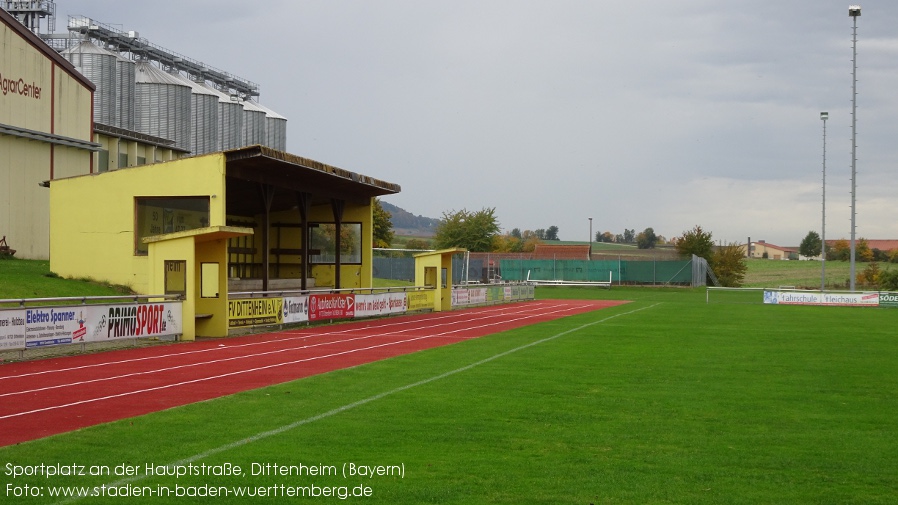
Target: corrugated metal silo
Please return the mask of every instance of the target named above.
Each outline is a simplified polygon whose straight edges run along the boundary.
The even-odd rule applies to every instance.
[[[266,134],[265,130],[266,124],[266,113],[252,101],[242,101],[244,111],[243,142],[243,146],[254,145],[264,145],[266,142]]]
[[[258,103],[252,102],[258,107],[266,112],[266,140],[265,145],[277,150],[286,152],[286,133],[287,119],[281,115],[266,107]]]
[[[204,86],[178,74],[170,74],[177,78],[190,87],[192,91],[191,100],[191,138],[190,147],[192,154],[203,154],[218,151],[219,139],[219,111],[218,107],[219,97],[214,93]]]
[[[76,66],[83,75],[96,85],[96,90],[94,94],[94,121],[105,125],[116,126],[116,62],[118,55],[97,46],[89,41],[85,41],[74,47],[62,52],[63,56]]]
[[[191,128],[191,87],[182,81],[147,62],[138,62],[136,66],[136,131],[174,141],[177,148],[190,150]]]
[[[117,93],[116,100],[117,104],[116,109],[116,122],[115,126],[132,131],[135,130],[135,125],[136,65],[134,61],[121,56],[117,54],[116,65],[116,89]]]
[[[218,149],[223,151],[239,148],[243,146],[243,128],[244,110],[242,105],[236,98],[232,99],[230,95],[219,90],[208,84],[203,83],[202,86],[218,96],[219,130],[219,138]]]

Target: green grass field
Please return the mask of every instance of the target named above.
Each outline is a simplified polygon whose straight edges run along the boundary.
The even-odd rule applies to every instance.
[[[6,259],[0,261],[0,299],[63,297],[92,296],[116,296],[130,292],[127,288],[94,282],[86,279],[81,280],[63,279],[52,274],[50,270],[49,261],[36,260]]]
[[[627,288],[600,290],[584,288],[538,288],[537,297],[627,299],[632,303],[280,385],[0,449],[3,491],[10,499],[30,485],[47,494],[49,486],[146,486],[150,488],[184,486],[312,486],[371,490],[371,496],[356,501],[396,504],[621,504],[894,503],[898,480],[898,440],[895,436],[898,402],[898,341],[893,337],[897,312],[883,309],[772,306],[728,302],[724,296],[706,305],[704,290]],[[298,477],[251,475],[254,463],[343,467],[350,464],[401,466],[403,476]],[[10,477],[9,466],[54,463],[137,467],[138,477]],[[187,464],[240,465],[246,473],[243,477],[146,477],[146,465]],[[153,498],[134,501],[146,503],[283,503],[285,498]],[[122,503],[122,498],[90,498],[80,503]],[[32,499],[18,498],[17,503],[58,503],[46,496]],[[300,502],[337,503],[339,498],[314,497]]]

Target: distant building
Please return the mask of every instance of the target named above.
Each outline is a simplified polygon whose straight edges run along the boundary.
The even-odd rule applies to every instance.
[[[590,245],[572,245],[550,244],[541,243],[536,245],[531,258],[538,260],[588,260]]]
[[[750,251],[748,256],[751,258],[779,260],[799,259],[799,251],[795,248],[778,246],[762,240],[750,242]]]

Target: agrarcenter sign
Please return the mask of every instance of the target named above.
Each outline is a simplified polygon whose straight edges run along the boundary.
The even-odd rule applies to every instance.
[[[21,77],[10,77],[0,71],[0,90],[4,96],[11,94],[39,100],[41,99],[42,88],[36,83],[27,81]]]

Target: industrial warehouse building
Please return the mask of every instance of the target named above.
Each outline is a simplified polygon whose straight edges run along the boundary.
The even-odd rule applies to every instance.
[[[0,233],[17,252],[17,256],[28,258],[47,258],[49,251],[49,192],[38,184],[49,179],[92,173],[94,154],[101,148],[94,140],[91,118],[94,84],[77,71],[72,64],[47,46],[42,40],[9,14],[0,9],[0,134]]]
[[[249,290],[370,287],[372,282],[372,202],[375,197],[399,192],[400,186],[285,152],[287,119],[258,103],[258,85],[151,44],[134,32],[124,32],[87,18],[69,18],[69,34],[37,36],[35,28],[52,2],[0,2],[0,6],[20,8],[18,19],[0,8],[0,71],[3,89],[0,99],[0,230],[20,258],[50,258],[51,270],[63,276],[86,277],[127,285],[140,294],[183,294],[185,337],[227,335],[226,309],[229,292]],[[171,284],[173,267],[181,273],[180,283]],[[192,319],[188,314],[201,313],[218,317]]]
[[[0,5],[3,94],[0,109],[0,232],[22,258],[47,259],[50,253],[48,192],[37,185],[57,178],[83,174],[99,173],[254,145],[286,151],[286,118],[258,103],[258,84],[155,45],[139,36],[138,32],[126,32],[86,17],[70,17],[66,34],[41,33],[42,21],[56,12],[53,1],[2,1]]]

